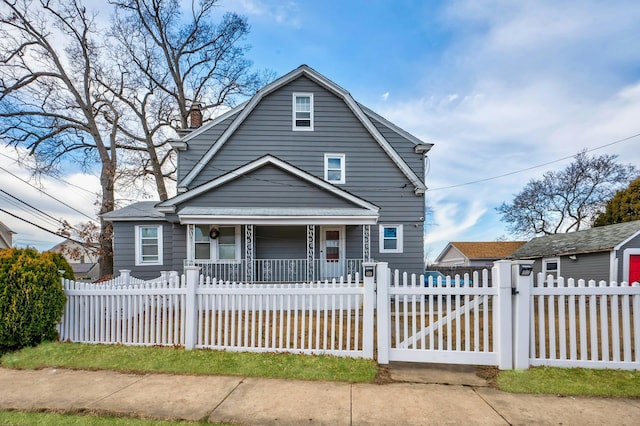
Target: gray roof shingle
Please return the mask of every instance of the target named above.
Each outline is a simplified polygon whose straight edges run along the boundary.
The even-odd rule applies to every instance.
[[[558,234],[534,238],[514,252],[510,257],[518,259],[554,256],[604,251],[608,251],[640,231],[640,221],[635,221],[593,228],[575,232]]]

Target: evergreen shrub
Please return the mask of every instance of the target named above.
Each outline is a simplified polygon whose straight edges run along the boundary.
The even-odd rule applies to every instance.
[[[0,250],[0,352],[36,345],[43,341],[57,339],[56,325],[60,320],[63,313],[66,297],[62,288],[58,270],[68,268],[58,266],[50,254],[39,254],[35,249],[11,249]]]

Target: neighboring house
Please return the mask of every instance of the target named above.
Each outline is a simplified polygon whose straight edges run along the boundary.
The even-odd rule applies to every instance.
[[[514,252],[511,257],[517,259],[534,259],[534,273],[543,272],[547,275],[562,276],[567,278],[600,280],[622,282],[640,281],[640,221],[623,223],[593,228],[580,231],[546,236],[533,239]]]
[[[13,247],[13,241],[12,239],[15,232],[11,231],[8,227],[1,222],[0,223],[0,249],[9,248]]]
[[[178,155],[177,185],[178,195],[164,202],[139,202],[103,216],[114,224],[114,270],[130,269],[133,276],[144,278],[158,277],[161,270],[182,270],[183,265],[200,265],[204,273],[218,278],[252,282],[313,280],[338,277],[361,270],[362,262],[371,259],[388,262],[390,267],[419,274],[423,269],[424,181],[424,157],[433,145],[421,141],[355,101],[347,91],[309,67],[303,65],[259,90],[251,99],[201,127],[192,129],[172,144]],[[202,115],[196,105],[191,112],[191,127],[197,127]]]
[[[527,242],[523,241],[511,241],[509,242],[450,242],[435,260],[433,264],[439,267],[456,267],[460,266],[469,267],[492,267],[495,261],[506,258]]]
[[[76,281],[96,281],[99,277],[99,260],[94,250],[89,249],[83,245],[71,240],[65,240],[48,250],[54,252],[61,253],[65,258],[74,271]]]

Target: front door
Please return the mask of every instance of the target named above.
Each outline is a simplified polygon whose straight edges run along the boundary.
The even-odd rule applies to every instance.
[[[320,269],[320,274],[322,279],[327,279],[338,278],[345,275],[345,226],[323,226],[319,228],[321,232],[320,247],[321,256]]]
[[[628,282],[631,283],[636,282],[640,282],[640,255],[630,255],[629,260],[629,273]]]

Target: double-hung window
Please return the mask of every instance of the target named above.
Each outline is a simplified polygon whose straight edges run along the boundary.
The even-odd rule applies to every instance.
[[[324,154],[324,177],[325,181],[336,184],[343,184],[346,182],[345,171],[345,154]]]
[[[135,227],[135,248],[136,266],[150,265],[163,265],[163,250],[162,225],[146,226],[140,225]]]
[[[221,226],[195,225],[193,242],[194,246],[194,260],[229,261],[240,260],[240,230],[239,226]]]
[[[293,130],[300,131],[313,131],[314,127],[314,110],[313,93],[293,93]]]
[[[403,253],[403,225],[380,224],[379,227],[379,253]]]

